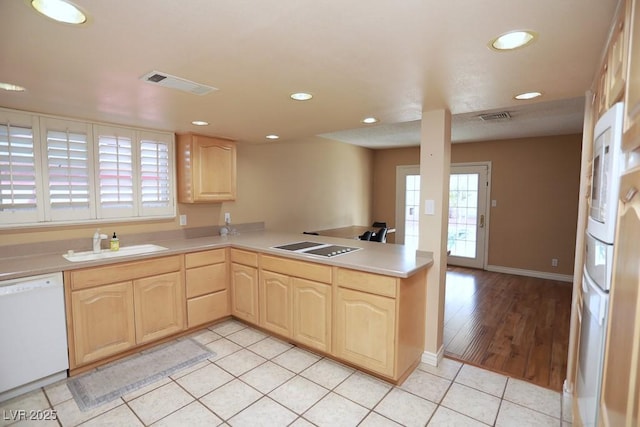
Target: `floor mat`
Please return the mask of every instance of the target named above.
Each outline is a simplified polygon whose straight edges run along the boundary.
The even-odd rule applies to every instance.
[[[215,353],[192,339],[184,339],[150,349],[131,357],[108,364],[88,373],[68,379],[67,384],[80,409],[84,411],[114,400],[125,394],[136,390],[157,380],[171,375],[177,371],[193,365],[207,358],[214,357]]]

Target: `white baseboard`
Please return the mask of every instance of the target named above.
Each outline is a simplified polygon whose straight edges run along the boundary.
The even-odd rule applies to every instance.
[[[506,267],[491,265],[487,265],[485,269],[489,271],[510,274],[553,280],[568,282],[573,282],[573,275],[567,275],[537,271],[521,269]]]
[[[442,345],[439,349],[437,353],[427,352],[428,351],[423,352],[422,356],[421,357],[421,361],[426,364],[433,366],[438,366],[439,362],[442,360],[444,353],[444,345]]]

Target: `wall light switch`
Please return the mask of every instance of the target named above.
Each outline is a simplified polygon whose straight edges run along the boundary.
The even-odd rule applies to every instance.
[[[497,200],[493,199],[492,201],[491,199],[491,207],[496,207],[497,205]]]
[[[184,214],[183,214],[179,216],[179,222],[180,226],[184,226],[187,225],[187,216]]]
[[[425,215],[435,215],[435,200],[425,200]]]

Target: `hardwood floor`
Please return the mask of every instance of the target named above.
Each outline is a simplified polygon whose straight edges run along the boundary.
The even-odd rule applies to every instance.
[[[561,391],[566,374],[572,287],[572,283],[491,272],[480,270],[448,266],[446,285],[444,334],[445,356],[456,359],[556,390]]]

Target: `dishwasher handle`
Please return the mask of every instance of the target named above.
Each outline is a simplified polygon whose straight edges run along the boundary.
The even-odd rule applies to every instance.
[[[0,297],[24,293],[48,288],[61,287],[63,286],[61,275],[56,274],[52,275],[30,277],[4,282],[0,282]]]

